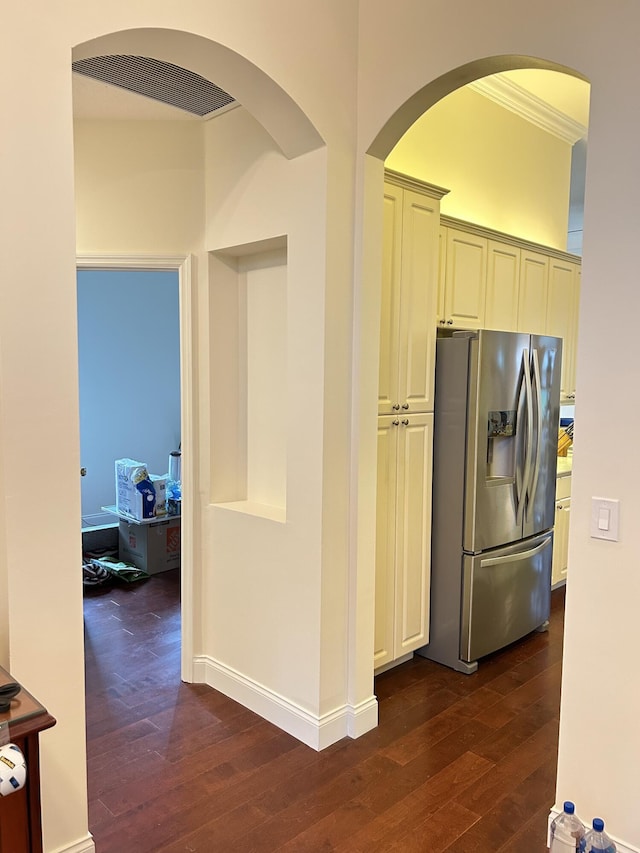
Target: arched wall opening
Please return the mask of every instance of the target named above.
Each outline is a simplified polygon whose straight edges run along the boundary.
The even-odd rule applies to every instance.
[[[104,128],[88,122],[76,133],[77,184],[83,219],[78,228],[82,254],[183,252],[193,258],[193,296],[190,318],[194,387],[184,389],[194,409],[182,410],[186,433],[192,435],[193,481],[185,485],[184,502],[193,506],[193,578],[188,587],[197,606],[191,626],[183,608],[183,647],[192,650],[190,661],[183,655],[183,677],[211,684],[317,748],[343,735],[350,711],[342,707],[328,727],[322,720],[326,700],[316,684],[323,678],[335,685],[329,695],[344,697],[346,644],[335,638],[337,664],[321,674],[318,648],[322,620],[335,621],[314,603],[322,566],[322,442],[325,331],[322,320],[327,299],[349,300],[349,291],[334,276],[328,296],[324,234],[326,230],[327,156],[319,134],[295,104],[274,82],[243,58],[207,40],[174,31],[138,30],[106,36],[76,48],[73,60],[111,53],[149,56],[182,66],[215,81],[238,100],[242,106],[197,126],[195,134],[178,122],[171,128],[136,121],[129,140],[122,123]],[[142,193],[182,169],[185,182],[173,186],[173,206],[157,195],[153,206],[139,207]],[[134,209],[142,237],[136,243],[123,230]],[[93,216],[109,230],[108,242],[85,222]],[[162,149],[165,134],[170,134],[163,161],[145,155]],[[331,567],[338,575],[347,569],[336,559]],[[109,217],[98,201],[109,196]],[[343,362],[335,346],[328,359]],[[302,630],[301,621],[314,623],[313,630]],[[120,155],[128,171],[118,173]],[[254,654],[258,636],[264,653]],[[160,211],[168,211],[169,221],[161,222]],[[318,670],[304,661],[317,660]]]
[[[324,257],[326,158],[323,141],[310,119],[278,84],[241,55],[202,37],[172,29],[117,32],[75,47],[73,59],[113,52],[150,56],[180,65],[213,80],[235,96],[241,107],[205,123],[129,121],[103,122],[90,118],[75,129],[77,253],[113,265],[123,258],[141,265],[163,256],[186,258],[180,270],[188,270],[181,308],[183,375],[182,424],[191,459],[184,461],[185,501],[192,542],[185,535],[183,605],[193,608],[183,621],[183,679],[208,682],[313,744],[323,736],[317,704],[319,672],[307,662],[318,657],[316,629],[301,631],[297,618],[290,626],[280,613],[296,612],[304,624],[316,619],[314,594],[320,572],[319,531],[321,524],[317,485],[321,480],[321,400],[324,328],[314,319],[324,316],[325,274]],[[295,457],[314,456],[304,472],[281,468],[290,500],[286,518],[247,506],[227,506],[227,483],[215,478],[222,459],[221,442],[229,441],[230,410],[243,404],[238,391],[225,386],[230,356],[223,346],[233,325],[221,316],[228,302],[251,306],[251,322],[258,325],[258,345],[278,334],[279,356],[298,366],[271,398],[291,408],[280,414],[279,433]],[[297,571],[300,538],[312,553],[303,572]],[[298,400],[310,390],[306,412],[286,399],[286,389]],[[247,358],[248,344],[236,337],[234,359]],[[286,327],[261,306],[286,309]],[[313,500],[299,500],[311,470]],[[306,416],[313,418],[314,428],[305,427]]]
[[[73,61],[107,55],[125,55],[149,57],[176,65],[213,82],[227,92],[253,116],[267,131],[287,158],[294,158],[321,147],[324,142],[314,125],[290,96],[271,78],[248,59],[225,46],[193,33],[183,31],[155,28],[140,28],[111,33],[88,41],[76,46],[73,51]]]
[[[429,109],[460,88],[483,77],[501,72],[522,69],[537,69],[570,75],[586,82],[585,76],[567,67],[533,57],[519,56],[497,56],[482,59],[452,70],[420,89],[398,108],[376,135],[367,149],[362,175],[363,181],[364,215],[362,270],[362,289],[358,296],[361,301],[359,315],[367,320],[369,329],[379,328],[382,310],[380,289],[383,239],[382,206],[385,161],[410,127]],[[375,527],[376,499],[376,485],[369,473],[376,467],[376,433],[378,385],[379,341],[371,335],[361,334],[358,363],[362,366],[359,379],[361,438],[358,472],[360,514],[357,541],[363,589],[362,601],[375,599],[375,583],[372,579],[377,556],[368,532]],[[363,636],[374,628],[370,621],[374,606],[367,606],[356,616],[356,621],[363,629]],[[528,237],[522,233],[516,236]]]

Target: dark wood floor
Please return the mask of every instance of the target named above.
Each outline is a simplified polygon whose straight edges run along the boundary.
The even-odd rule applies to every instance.
[[[380,725],[359,740],[344,740],[318,754],[226,697],[206,687],[179,683],[180,624],[178,571],[160,574],[141,584],[86,591],[85,602],[88,766],[91,828],[98,853],[242,853],[280,851],[290,853],[420,851],[427,853],[544,853],[547,817],[554,802],[564,603],[563,591],[554,592],[549,633],[535,634],[482,662],[476,674],[467,677],[419,657],[376,678]]]

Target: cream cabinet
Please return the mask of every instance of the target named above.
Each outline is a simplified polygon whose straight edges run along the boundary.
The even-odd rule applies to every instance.
[[[547,308],[549,284],[549,256],[502,241],[488,240],[488,264],[487,287],[485,316],[486,328],[530,333],[545,334],[547,327]]]
[[[443,230],[444,243],[441,253],[441,268],[444,274],[439,277],[439,290],[437,323],[439,327],[459,329],[477,329],[485,326],[485,305],[487,286],[487,269],[488,239],[471,232],[446,226]]]
[[[563,349],[561,391],[561,401],[574,401],[576,394],[575,386],[579,296],[580,278],[580,269],[577,263],[550,258],[546,330],[548,334],[563,337]]]
[[[483,328],[553,335],[563,338],[563,354],[561,388],[561,401],[569,403],[575,400],[576,353],[580,280],[580,261],[573,256],[484,228],[442,216],[439,255],[440,267],[436,322],[439,329],[470,329]]]
[[[567,579],[569,534],[571,496],[570,498],[571,476],[557,478],[556,495],[556,501],[551,585],[554,587]]]
[[[518,317],[517,330],[537,334],[545,334],[547,329],[547,313],[549,270],[549,257],[539,252],[526,249],[520,249],[520,271],[518,301]]]
[[[385,181],[384,200],[383,255],[378,409],[380,415],[398,412],[433,411],[435,364],[435,318],[437,301],[439,218],[440,197],[444,191],[434,190],[432,194],[419,192]]]
[[[518,326],[521,250],[517,247],[499,241],[488,240],[488,262],[485,313],[485,322],[486,328],[508,331],[517,331]]]
[[[376,542],[376,577],[374,667],[378,669],[399,659],[428,643],[430,580],[431,510],[433,431],[433,413],[378,417],[378,468]]]

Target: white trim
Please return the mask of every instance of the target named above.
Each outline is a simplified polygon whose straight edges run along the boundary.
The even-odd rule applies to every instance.
[[[138,270],[177,270],[179,279],[181,409],[182,482],[184,500],[181,521],[181,679],[187,682],[193,682],[192,663],[193,659],[194,601],[193,587],[195,535],[193,519],[196,505],[196,496],[194,470],[195,420],[193,408],[193,292],[195,286],[192,255],[94,255],[80,254],[76,259],[77,269]]]
[[[195,457],[196,439],[195,432],[193,331],[195,327],[195,320],[193,316],[195,280],[193,256],[187,256],[179,268],[180,358],[181,396],[181,486],[183,498],[181,513],[181,677],[183,681],[191,683],[193,679],[192,665],[194,649],[194,573],[195,531],[194,519],[197,503],[195,467]]]
[[[498,104],[566,142],[572,145],[579,140],[587,136],[587,128],[549,104],[501,74],[496,74],[475,81],[469,84],[471,88]]]
[[[71,845],[56,848],[56,849],[50,853],[95,853],[95,843],[91,834],[89,833],[86,838],[80,840],[72,843]]]
[[[132,269],[172,269],[179,270],[189,260],[188,256],[182,255],[102,255],[80,254],[76,256],[76,267],[83,269],[119,269],[123,270]]]
[[[347,722],[347,735],[355,740],[378,726],[378,701],[376,696],[372,695],[370,698],[360,703],[356,706],[345,705]]]
[[[321,750],[346,737],[357,737],[377,726],[377,701],[374,695],[357,706],[344,705],[328,713],[318,716],[233,669],[206,655],[194,657],[193,672],[196,682],[204,683],[228,696],[315,750]]]
[[[605,825],[605,830],[615,844],[617,853],[640,853],[640,848],[626,843],[611,834]],[[550,841],[550,830],[551,822],[560,814],[562,810],[554,807],[551,810],[548,820],[547,847],[549,847]]]

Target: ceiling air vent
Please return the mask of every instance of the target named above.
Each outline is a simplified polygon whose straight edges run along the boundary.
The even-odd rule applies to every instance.
[[[207,79],[182,67],[148,57],[125,55],[106,55],[74,61],[72,67],[75,72],[147,97],[178,108],[201,117],[206,116],[234,102],[234,98]]]

